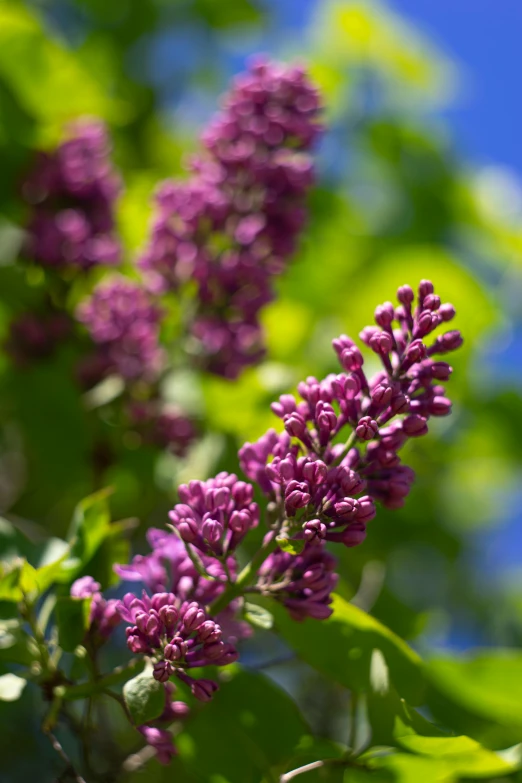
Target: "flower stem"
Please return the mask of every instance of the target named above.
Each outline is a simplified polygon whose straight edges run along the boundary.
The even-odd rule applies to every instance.
[[[82,699],[87,698],[95,694],[105,692],[109,687],[126,682],[134,673],[137,673],[144,668],[144,661],[139,659],[133,659],[128,665],[116,668],[112,673],[93,681],[77,685],[65,686],[58,686],[55,690],[56,695],[66,701]]]

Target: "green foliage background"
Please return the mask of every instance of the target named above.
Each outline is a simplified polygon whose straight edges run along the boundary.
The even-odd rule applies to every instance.
[[[128,780],[225,782],[272,781],[286,769],[337,754],[336,742],[347,742],[349,701],[346,687],[367,692],[360,724],[400,751],[374,762],[364,771],[330,767],[301,776],[299,781],[457,781],[469,778],[521,780],[516,749],[503,757],[488,752],[516,745],[522,738],[522,605],[516,580],[504,580],[500,587],[472,565],[478,532],[501,521],[521,473],[521,393],[484,375],[485,345],[517,316],[510,294],[521,283],[522,229],[502,218],[502,203],[483,172],[460,160],[436,111],[450,98],[456,75],[452,64],[386,6],[369,2],[323,0],[308,31],[279,42],[277,56],[303,59],[324,93],[330,129],[321,154],[321,178],[311,198],[311,221],[296,258],[278,284],[278,298],[264,313],[269,359],[234,383],[186,370],[167,379],[168,396],[189,403],[202,422],[203,438],[185,461],[118,441],[118,461],[102,476],[93,474],[91,456],[97,433],[70,378],[74,357],[65,349],[53,360],[22,371],[0,356],[0,508],[6,519],[0,526],[0,555],[24,554],[36,565],[65,532],[77,501],[102,485],[114,486],[111,504],[114,518],[138,517],[137,551],[146,526],[163,522],[180,480],[206,477],[221,469],[237,470],[236,448],[275,424],[268,403],[308,375],[322,376],[336,367],[329,341],[342,331],[355,336],[371,318],[376,304],[392,297],[397,285],[431,277],[442,299],[454,303],[466,342],[455,362],[450,395],[455,401],[454,416],[433,425],[429,437],[408,446],[408,458],[419,476],[414,491],[401,512],[380,511],[362,548],[343,551],[339,604],[333,623],[292,624],[281,612],[276,626],[299,656],[278,664],[287,655],[269,631],[244,648],[243,662],[210,706],[197,711],[178,741],[180,756],[167,771],[152,761]],[[184,156],[195,148],[197,127],[180,112],[170,114],[146,66],[163,30],[197,29],[205,46],[189,63],[177,62],[169,78],[204,97],[208,116],[226,82],[236,41],[271,29],[270,13],[250,0],[55,0],[0,1],[0,334],[3,339],[12,315],[41,300],[47,283],[42,271],[17,263],[24,213],[19,194],[20,180],[34,149],[56,144],[65,121],[79,115],[97,115],[108,122],[126,187],[117,212],[128,267],[146,235],[152,190],[158,180],[182,173]],[[47,748],[38,733],[39,706],[27,690],[16,704],[1,704],[1,782],[56,779]],[[425,737],[399,699],[424,707],[447,728],[471,739]],[[462,657],[436,651],[459,632],[482,649]],[[371,677],[375,651],[380,651],[393,686],[382,696]],[[116,729],[116,741],[133,752],[135,740],[112,712],[105,718]],[[354,615],[354,603],[372,613],[376,628]],[[106,548],[100,557],[110,563],[123,555]],[[420,651],[428,662],[423,665],[399,637]]]

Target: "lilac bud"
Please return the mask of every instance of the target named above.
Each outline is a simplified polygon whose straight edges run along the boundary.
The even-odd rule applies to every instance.
[[[218,685],[213,681],[206,679],[201,679],[192,682],[190,687],[193,695],[200,701],[207,702],[211,700],[214,694],[218,689]]]
[[[182,618],[184,629],[188,632],[196,630],[206,620],[205,613],[197,602],[191,602],[186,608],[183,614]]]
[[[384,355],[388,354],[391,350],[393,345],[391,336],[385,332],[376,332],[370,339],[369,343],[369,347],[376,353],[380,355]]]
[[[399,392],[393,396],[391,403],[391,409],[393,413],[398,414],[407,412],[409,409],[410,401],[408,397],[401,392]]]
[[[225,645],[223,641],[219,640],[218,641],[210,642],[205,644],[202,651],[203,654],[208,661],[216,660],[220,658],[225,650]]]
[[[342,351],[340,358],[341,364],[346,371],[353,372],[358,370],[363,366],[364,360],[360,351],[355,345]]]
[[[374,316],[377,325],[383,328],[389,328],[391,324],[394,319],[394,305],[390,302],[386,302],[382,305],[380,305],[376,308]]]
[[[365,524],[373,519],[376,514],[376,510],[373,499],[369,495],[359,498],[357,502],[356,517],[357,522]]]
[[[428,280],[422,280],[419,285],[418,292],[421,303],[425,298],[426,297],[434,292],[434,287],[432,282]]]
[[[364,489],[365,483],[358,473],[350,469],[343,466],[340,466],[338,470],[337,479],[342,491],[346,495],[357,495]]]
[[[397,293],[397,298],[399,302],[407,307],[409,307],[414,300],[415,296],[412,288],[408,285],[403,285],[398,288]]]
[[[221,631],[218,625],[214,621],[210,620],[207,620],[198,627],[198,638],[205,642],[216,641],[221,637]]]
[[[436,314],[428,310],[423,310],[418,317],[413,330],[413,336],[415,339],[424,337],[436,328],[439,324],[440,320]]]
[[[293,395],[287,394],[280,396],[278,402],[271,403],[271,409],[278,417],[282,418],[287,415],[296,411],[296,401]]]
[[[158,613],[161,620],[167,631],[168,632],[172,632],[176,625],[178,620],[179,614],[175,606],[171,605],[167,605],[160,608]]]
[[[305,421],[302,415],[298,413],[294,413],[284,416],[284,423],[285,429],[289,435],[302,439],[301,438],[307,434],[307,430]]]
[[[361,523],[355,523],[350,525],[343,531],[342,542],[345,546],[350,547],[358,546],[360,544],[366,539],[366,532],[365,525]]]
[[[453,319],[456,313],[456,311],[453,305],[449,303],[447,303],[440,306],[438,312],[444,322],[447,322]]]
[[[381,334],[381,330],[377,327],[373,326],[366,326],[360,331],[359,336],[366,345],[370,345],[370,340],[377,334]]]
[[[405,434],[411,437],[417,437],[425,434],[428,432],[427,419],[419,415],[414,414],[412,415],[406,416],[402,423],[402,427]]]
[[[292,515],[297,509],[306,507],[309,503],[311,498],[307,484],[298,482],[294,480],[289,483],[286,489],[285,496],[285,506],[288,514]]]
[[[393,393],[392,387],[386,384],[379,384],[372,390],[371,395],[372,403],[381,407],[385,407],[390,403]]]
[[[435,396],[429,405],[430,413],[435,416],[441,416],[450,415],[452,406],[451,400],[445,397],[441,396]]]
[[[327,530],[326,525],[319,520],[316,519],[305,522],[302,527],[305,540],[309,542],[313,540],[321,540],[325,538]]]
[[[357,511],[357,507],[358,501],[353,498],[346,497],[342,501],[335,503],[334,508],[336,516],[342,520],[346,520],[355,517]]]
[[[167,682],[172,673],[172,668],[171,664],[167,661],[160,661],[155,663],[153,669],[153,675],[154,679],[162,683]]]
[[[313,461],[309,461],[304,464],[302,470],[303,476],[313,487],[323,483],[325,481],[328,471],[326,464],[320,460]]]
[[[428,294],[423,301],[423,308],[434,311],[440,308],[441,302],[440,297],[435,294]]]
[[[206,490],[205,498],[205,502],[207,510],[212,512],[226,507],[230,500],[231,493],[229,487],[219,487],[217,488],[211,488]]]
[[[223,534],[223,526],[218,520],[208,519],[202,524],[202,532],[204,540],[211,546],[214,546],[219,543]]]
[[[251,525],[251,520],[249,512],[245,510],[241,511],[234,511],[230,517],[229,526],[234,533],[241,536],[247,532]]]
[[[294,460],[287,458],[283,459],[276,457],[270,464],[266,466],[266,473],[269,479],[274,483],[283,484],[294,478],[295,470]]]
[[[198,538],[198,528],[195,520],[188,518],[183,518],[179,521],[174,517],[173,512],[169,512],[169,516],[174,523],[182,539],[188,543],[192,543]]]
[[[463,343],[463,339],[459,330],[453,330],[443,334],[438,337],[428,351],[429,355],[451,352],[459,348]]]
[[[403,362],[403,366],[405,363],[409,367],[413,364],[418,362],[425,358],[427,354],[427,350],[425,346],[421,339],[416,339],[411,342],[406,351],[405,356]]]
[[[163,653],[165,658],[171,661],[180,661],[186,655],[188,647],[182,637],[175,637],[170,642],[165,645]]]
[[[158,612],[164,607],[169,606],[174,604],[176,599],[175,595],[172,593],[155,593],[151,600],[151,605],[154,610]]]
[[[378,432],[378,425],[376,421],[369,416],[363,416],[359,421],[355,430],[357,437],[362,440],[370,440],[376,436]]]
[[[433,362],[429,368],[430,372],[432,378],[443,381],[447,381],[450,377],[452,372],[452,367],[445,362]]]

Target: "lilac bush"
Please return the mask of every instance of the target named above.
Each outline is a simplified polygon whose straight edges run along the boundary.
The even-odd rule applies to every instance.
[[[83,270],[100,265],[114,266],[120,262],[121,248],[115,232],[115,203],[121,188],[119,177],[111,165],[109,140],[103,124],[94,120],[83,120],[69,125],[66,140],[53,152],[40,154],[31,173],[23,184],[23,194],[30,208],[27,230],[28,236],[25,251],[27,256],[43,266],[59,268],[66,266]]]
[[[246,443],[239,451],[239,464],[248,481],[224,471],[205,481],[191,481],[178,487],[178,498],[162,528],[151,528],[147,535],[150,552],[114,566],[115,576],[136,587],[119,598],[105,598],[98,581],[84,572],[73,581],[69,598],[60,597],[59,633],[72,650],[68,617],[81,618],[75,654],[88,661],[95,678],[77,684],[56,667],[32,614],[33,607],[26,595],[29,574],[23,578],[21,613],[35,634],[43,693],[52,694],[51,725],[64,702],[103,693],[119,702],[136,730],[161,764],[168,764],[177,751],[169,727],[189,717],[188,694],[201,704],[211,701],[218,690],[222,669],[238,661],[241,641],[253,632],[252,598],[282,604],[292,622],[327,621],[332,614],[333,594],[340,575],[335,549],[339,544],[349,548],[362,544],[379,504],[394,510],[403,506],[415,477],[398,455],[407,440],[427,434],[430,417],[450,414],[451,403],[441,382],[449,380],[453,368],[440,357],[460,347],[463,339],[457,329],[433,334],[454,317],[454,307],[441,303],[430,281],[422,280],[416,295],[408,285],[397,291],[397,305],[387,302],[375,309],[375,325],[363,328],[360,341],[379,358],[382,368],[368,377],[362,352],[355,341],[343,334],[332,342],[342,371],[319,380],[311,376],[298,385],[298,397],[287,393],[272,404],[273,414],[283,422],[282,432],[271,429],[255,443]],[[137,377],[135,368],[156,371],[158,354],[157,331],[158,313],[145,291],[132,283],[119,280],[96,292],[81,314],[110,364],[129,380]],[[122,625],[131,660],[105,675],[99,671],[99,652]],[[243,542],[251,552],[257,526],[264,526],[261,544],[244,565]],[[77,547],[87,546],[91,516],[83,511],[85,522]],[[266,499],[260,506],[253,498],[257,495]],[[268,612],[264,606],[254,605],[254,611]],[[113,688],[125,682],[122,695]]]

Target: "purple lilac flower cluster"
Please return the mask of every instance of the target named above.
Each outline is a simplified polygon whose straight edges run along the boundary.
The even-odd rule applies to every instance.
[[[397,455],[408,438],[426,434],[430,417],[450,414],[451,404],[440,381],[448,380],[453,368],[439,357],[461,346],[461,333],[453,329],[431,339],[429,335],[456,315],[451,304],[442,304],[430,281],[420,281],[417,297],[408,285],[397,291],[398,307],[388,302],[375,309],[375,326],[364,328],[360,338],[381,359],[382,369],[368,379],[361,350],[345,334],[332,342],[344,372],[320,380],[310,377],[298,386],[300,400],[283,394],[271,407],[285,425],[282,434],[271,429],[255,443],[246,443],[238,454],[243,471],[268,498],[269,528],[259,552],[238,576],[235,551],[248,532],[259,524],[259,507],[254,501],[254,486],[224,472],[206,481],[193,481],[179,488],[179,501],[169,514],[173,533],[152,528],[147,535],[152,552],[114,569],[123,579],[140,582],[149,590],[140,597],[130,592],[112,611],[128,623],[126,644],[133,653],[147,655],[153,662],[153,676],[166,687],[166,708],[158,722],[186,713],[186,705],[174,706],[172,676],[187,684],[196,698],[208,702],[219,686],[211,679],[193,679],[187,671],[205,665],[224,666],[238,659],[236,643],[244,634],[244,624],[235,619],[248,589],[282,602],[294,620],[329,618],[333,591],[337,582],[337,561],[326,547],[331,541],[353,547],[365,540],[367,523],[375,516],[377,500],[392,510],[404,504],[415,474]],[[168,762],[175,751],[169,731],[155,725],[138,727],[163,764]],[[72,588],[76,595],[94,595],[93,606],[99,606],[99,586],[87,577]],[[102,610],[94,610],[93,619],[108,613],[105,603]]]
[[[140,285],[126,278],[119,277],[102,283],[96,287],[91,297],[79,306],[77,314],[80,321],[86,326],[93,341],[97,347],[97,352],[100,358],[100,365],[107,367],[106,372],[116,373],[129,380],[140,379],[154,379],[160,371],[163,363],[163,353],[159,343],[159,325],[161,314],[159,309]]]
[[[105,128],[101,121],[77,121],[69,127],[67,139],[52,153],[40,153],[32,172],[23,185],[23,196],[31,206],[27,229],[28,236],[25,252],[36,262],[45,266],[59,268],[66,266],[86,269],[98,265],[116,265],[120,259],[120,246],[114,232],[114,206],[120,191],[120,181],[110,162],[110,146]]]
[[[131,625],[126,628],[127,645],[133,654],[144,654],[150,656],[154,662],[153,677],[160,682],[167,682],[172,674],[187,684],[195,697],[207,702],[218,688],[213,681],[203,679],[195,680],[186,673],[187,669],[209,665],[224,666],[237,660],[238,654],[233,644],[223,641],[223,634],[220,625],[208,617],[203,606],[197,602],[182,602],[172,593],[156,593],[150,598],[144,591],[140,599],[131,593],[126,594],[118,608],[121,618]]]
[[[264,353],[259,311],[272,297],[271,278],[280,272],[295,249],[298,236],[306,220],[305,196],[313,180],[313,163],[309,151],[321,132],[319,94],[302,69],[258,59],[238,78],[223,103],[223,108],[202,136],[207,155],[193,162],[191,179],[186,182],[166,182],[160,187],[156,199],[157,210],[147,248],[139,263],[157,290],[174,290],[190,278],[197,283],[198,303],[191,330],[204,365],[212,372],[234,379],[245,366],[258,362]]]
[[[101,592],[101,585],[90,576],[86,576],[78,579],[72,584],[70,593],[73,598],[84,599],[91,599],[89,622],[89,633],[100,641],[108,637],[121,620],[120,614],[118,610],[119,602],[115,599],[105,599]]]
[[[283,534],[305,540],[305,551],[293,560],[277,550],[261,569],[259,587],[265,593],[271,581],[274,594],[283,600],[294,616],[328,614],[328,583],[335,584],[324,541],[339,542],[349,547],[360,544],[366,536],[366,525],[376,515],[375,501],[393,509],[402,506],[414,479],[414,471],[401,463],[398,452],[408,439],[427,434],[429,417],[448,415],[452,406],[440,382],[449,380],[452,367],[438,357],[459,348],[463,341],[459,331],[447,331],[429,343],[427,339],[436,328],[455,317],[453,305],[442,304],[430,281],[421,281],[414,310],[415,294],[409,286],[403,286],[397,291],[398,307],[389,302],[376,308],[375,325],[362,329],[361,339],[381,360],[383,369],[368,380],[363,368],[364,359],[356,343],[344,335],[332,342],[344,372],[319,381],[311,377],[298,386],[301,402],[291,395],[283,395],[271,408],[283,420],[285,430],[281,435],[272,430],[253,444],[247,443],[239,452],[241,468],[284,513]],[[314,568],[308,568],[307,559],[314,550]],[[318,609],[314,585],[324,607]],[[295,601],[301,600],[300,609],[296,609]]]
[[[220,473],[215,478],[204,481],[191,481],[189,485],[181,485],[177,491],[181,500],[168,515],[183,541],[193,545],[202,552],[218,557],[225,557],[236,549],[249,530],[257,526],[259,519],[259,511],[257,503],[253,502],[253,486],[240,480],[234,474]]]

